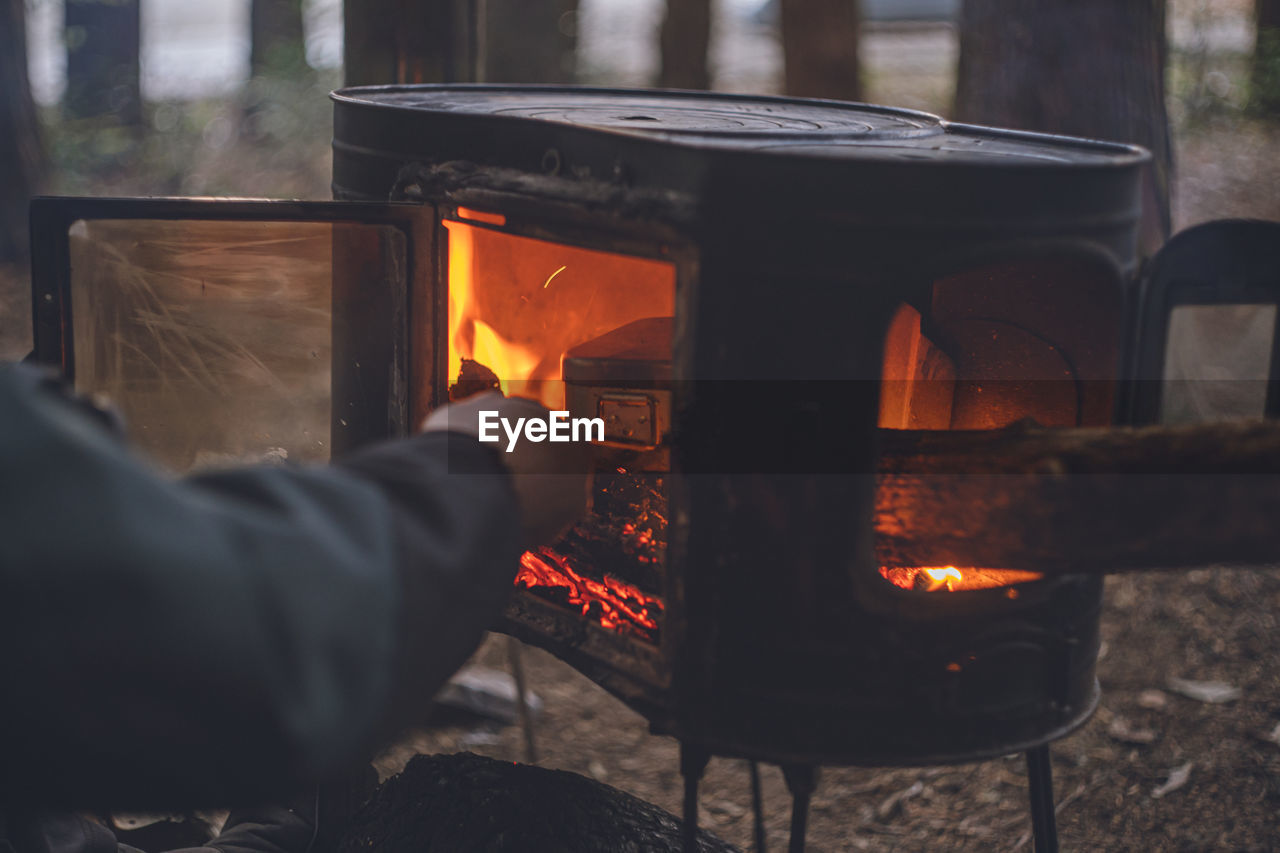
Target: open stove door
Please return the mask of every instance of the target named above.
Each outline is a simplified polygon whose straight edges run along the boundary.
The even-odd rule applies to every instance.
[[[1228,420],[1255,420],[1280,417],[1280,347],[1276,346],[1280,324],[1280,223],[1242,220],[1223,220],[1200,225],[1179,233],[1153,258],[1143,284],[1127,416],[1131,423],[1169,425]]]
[[[431,312],[434,207],[416,204],[234,200],[41,198],[32,203],[33,333],[37,360],[60,367],[80,391],[105,397],[123,416],[133,440],[161,464],[175,471],[266,459],[320,461],[347,448],[407,430],[416,401],[410,399],[408,311]],[[422,306],[410,305],[415,286],[422,286]],[[434,361],[435,353],[414,353],[417,363]]]

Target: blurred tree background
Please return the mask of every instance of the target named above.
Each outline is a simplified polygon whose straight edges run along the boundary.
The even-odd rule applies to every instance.
[[[330,92],[345,80],[360,83],[486,79],[497,82],[544,82],[713,89],[855,99],[921,109],[960,119],[1129,139],[1151,147],[1160,155],[1152,186],[1156,210],[1171,200],[1171,215],[1157,224],[1156,235],[1209,218],[1243,214],[1280,219],[1280,201],[1273,192],[1280,161],[1280,0],[1082,0],[606,0],[347,0],[34,0],[0,0],[0,265],[0,327],[0,344],[26,327],[23,223],[26,200],[33,192],[112,195],[238,195],[325,198],[329,195]]]
[[[686,88],[854,99],[929,111],[949,118],[1136,141],[1155,149],[1146,244],[1201,221],[1226,217],[1280,217],[1280,0],[344,0],[0,0],[0,361],[22,357],[30,347],[26,206],[32,194],[330,197],[331,90],[344,84],[472,80]],[[1105,663],[1121,687],[1099,712],[1100,724],[1062,746],[1078,779],[1127,778],[1126,786],[1085,783],[1061,801],[1065,823],[1101,836],[1126,827],[1147,841],[1167,837],[1166,816],[1179,814],[1211,833],[1241,832],[1257,845],[1186,841],[1185,849],[1271,849],[1273,824],[1246,825],[1235,817],[1243,803],[1274,816],[1276,713],[1268,709],[1266,733],[1216,709],[1186,716],[1187,725],[1222,738],[1219,755],[1196,754],[1195,779],[1175,797],[1157,802],[1143,794],[1168,774],[1135,747],[1129,723],[1166,711],[1133,710],[1139,681],[1116,667],[1152,639],[1189,644],[1179,652],[1201,672],[1230,653],[1248,664],[1233,671],[1258,690],[1277,622],[1266,609],[1273,587],[1252,574],[1204,573],[1203,579],[1123,578],[1108,586],[1114,642]],[[833,771],[815,800],[814,825],[829,840],[858,822],[872,823],[885,802],[919,826],[945,824],[952,840],[964,831],[968,849],[993,849],[995,837],[1023,828],[1022,775],[1001,761],[919,778],[911,771]],[[580,680],[542,685],[557,744],[572,744],[547,762],[594,775],[658,803],[678,786],[674,748],[636,719],[619,723],[616,704]],[[718,830],[750,833],[748,811],[724,781],[708,814]],[[915,849],[887,823],[859,849]],[[430,741],[433,750],[501,748],[461,737]],[[784,801],[781,777],[764,777],[770,803]],[[1182,759],[1178,728],[1159,734]],[[1214,618],[1234,609],[1242,614],[1228,631]],[[1005,807],[1011,822],[984,828]],[[773,805],[774,825],[780,832],[787,816]]]
[[[141,22],[139,0],[65,0],[64,8],[65,84],[62,105],[66,119],[99,119],[99,127],[136,125],[143,119],[140,81]]]
[[[40,125],[29,83],[25,33],[25,0],[1,0],[0,5],[0,263],[24,260],[27,254],[26,201],[43,187],[45,164]],[[0,310],[6,306],[0,301]]]
[[[1250,81],[1251,105],[1260,116],[1280,117],[1280,0],[1256,0],[1255,17],[1256,28]]]
[[[1152,151],[1153,165],[1147,173],[1143,246],[1150,254],[1168,238],[1171,228],[1169,198],[1173,164],[1166,105],[1165,77],[1167,68],[1167,10],[1165,0],[1025,0],[1015,5],[1001,0],[966,0],[961,17],[954,118],[969,123],[1137,143]]]

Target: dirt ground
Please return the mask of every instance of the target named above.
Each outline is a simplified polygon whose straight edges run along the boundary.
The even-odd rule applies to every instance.
[[[1166,576],[1146,575],[1110,579],[1103,622],[1104,651],[1098,669],[1104,693],[1097,715],[1083,729],[1052,747],[1063,849],[1082,851],[1280,851],[1280,572],[1235,569]],[[1030,851],[1026,779],[1020,756],[980,764],[920,769],[825,769],[811,812],[810,851]],[[532,687],[545,702],[536,730],[540,765],[587,774],[678,813],[681,788],[675,742],[649,734],[644,720],[563,663],[540,651],[526,648],[524,656]],[[1175,224],[1179,229],[1214,217],[1249,216],[1280,219],[1280,128],[1232,117],[1227,121],[1211,112],[1176,128]],[[750,848],[751,818],[747,771],[741,761],[714,759],[703,782],[700,805],[703,825],[746,849]],[[415,752],[471,751],[508,760],[525,759],[519,727],[447,728],[421,732],[391,751],[378,765],[385,776]],[[26,271],[0,265],[0,361],[19,358],[30,348]],[[936,109],[945,100],[950,84],[932,71],[923,84],[897,70],[869,81],[875,100]],[[771,850],[785,849],[789,804],[780,772],[765,767],[763,778]],[[1171,688],[1170,678],[1222,683],[1238,689],[1238,698],[1216,704],[1188,698]],[[495,636],[476,657],[487,666],[506,667],[508,639]],[[137,181],[109,186],[115,193],[166,191]],[[183,180],[181,192],[225,191],[220,184],[191,185]],[[323,180],[309,191],[291,189],[284,194],[324,197]],[[327,163],[319,160],[309,172],[327,176]],[[1183,0],[1179,6],[1210,6],[1202,0]]]
[[[1109,579],[1103,624],[1104,650],[1098,668],[1104,696],[1093,721],[1052,748],[1062,848],[1083,851],[1269,851],[1280,847],[1280,571],[1227,569],[1166,576],[1133,576]],[[985,763],[920,769],[825,768],[812,807],[809,851],[816,853],[851,850],[894,851],[1030,851],[1027,784],[1020,755]],[[546,703],[535,728],[540,765],[586,774],[678,813],[681,793],[677,747],[672,739],[650,735],[643,719],[554,657],[526,646],[522,654],[532,687]],[[714,759],[700,791],[702,825],[750,850],[752,822],[747,768],[740,760]],[[416,752],[470,751],[515,762],[526,759],[520,728],[448,728],[421,732],[385,755],[378,768],[386,776]],[[762,771],[770,849],[785,849],[790,803],[780,772],[770,766]],[[1238,699],[1216,704],[1189,698],[1171,689],[1170,679],[1221,682],[1241,691]],[[495,636],[477,653],[478,662],[497,668],[507,666],[509,639]],[[1169,785],[1171,776],[1187,774],[1183,786]]]

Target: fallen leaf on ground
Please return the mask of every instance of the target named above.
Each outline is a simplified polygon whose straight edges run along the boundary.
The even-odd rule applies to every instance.
[[[1211,681],[1196,681],[1177,678],[1170,678],[1168,684],[1169,689],[1181,695],[1198,701],[1215,704],[1230,702],[1242,697],[1242,689],[1223,682]]]
[[[880,803],[876,810],[876,817],[883,822],[898,809],[904,801],[922,793],[924,786],[922,781],[917,781],[909,787],[893,794]]]
[[[1185,786],[1189,780],[1193,766],[1193,762],[1188,762],[1171,771],[1166,781],[1152,790],[1151,795],[1152,799],[1158,799]]]
[[[1122,717],[1116,717],[1108,727],[1107,732],[1112,738],[1122,742],[1134,744],[1149,744],[1155,741],[1158,734],[1153,730],[1145,728],[1134,728],[1129,721]]]
[[[1137,699],[1137,703],[1140,707],[1151,710],[1162,710],[1168,705],[1168,697],[1164,692],[1156,689],[1146,689],[1141,692]]]
[[[747,813],[747,809],[739,804],[726,800],[718,800],[709,802],[704,804],[708,811],[724,814],[732,818],[739,818],[743,816]]]

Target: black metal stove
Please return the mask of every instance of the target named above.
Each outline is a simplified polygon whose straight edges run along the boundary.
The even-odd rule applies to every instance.
[[[121,274],[112,273],[124,234],[165,230],[165,246],[202,239],[207,260],[242,265],[235,222],[261,219],[290,241],[315,241],[307,298],[323,301],[331,281],[331,328],[313,328],[314,358],[293,363],[302,339],[253,361],[284,365],[330,396],[325,452],[403,432],[450,396],[493,383],[606,422],[594,513],[563,541],[525,556],[503,630],[558,654],[683,743],[691,827],[696,821],[696,781],[711,753],[781,763],[797,796],[795,838],[803,845],[804,807],[818,764],[938,764],[1029,751],[1038,844],[1053,844],[1046,745],[1084,723],[1095,706],[1101,578],[1018,566],[995,570],[887,565],[877,555],[877,531],[894,499],[876,495],[881,430],[997,429],[1029,419],[1048,427],[1104,426],[1124,419],[1132,331],[1140,311],[1135,232],[1145,151],[1121,145],[963,126],[907,110],[778,98],[542,87],[413,86],[346,89],[335,93],[334,203],[50,200],[35,204],[37,346],[42,358],[62,364],[85,390],[112,392],[145,437],[184,431],[166,412],[261,391],[254,369],[159,381],[187,351],[138,319],[137,273],[152,282],[145,299],[163,304],[177,286],[164,277],[191,255],[136,241]],[[255,424],[188,439],[214,453],[251,456],[271,428]],[[204,329],[199,296],[186,291],[181,316]],[[114,305],[110,330],[77,312]],[[106,341],[140,340],[142,360]],[[259,302],[228,300],[228,316]],[[218,349],[230,361],[248,343]]]
[[[532,592],[516,597],[508,630],[560,654],[647,715],[657,730],[709,751],[791,764],[958,762],[1026,749],[1063,735],[1087,718],[1098,697],[1094,678],[1100,582],[1071,577],[929,597],[885,583],[873,552],[876,445],[886,337],[902,306],[912,306],[908,331],[954,342],[953,418],[962,425],[998,427],[1029,416],[1064,425],[1111,423],[1133,251],[1141,151],[1120,146],[951,126],[914,112],[775,99],[565,90],[413,87],[346,90],[335,95],[335,196],[348,200],[409,196],[437,206],[446,221],[475,210],[501,215],[502,222],[445,223],[447,241],[464,229],[518,235],[669,262],[674,276],[674,313],[668,324],[667,374],[648,384],[615,363],[612,389],[597,382],[597,412],[619,414],[628,395],[666,431],[644,441],[670,451],[663,561],[639,573],[625,552],[592,565],[571,550],[580,574],[619,577],[662,601],[658,630],[645,637],[606,628]],[[657,279],[635,309],[637,323],[672,302]],[[419,375],[418,397],[436,401],[452,377]],[[572,395],[587,364],[569,350],[563,377]],[[520,268],[491,271],[477,254],[475,288]],[[999,404],[976,400],[982,382],[1002,390]],[[510,301],[538,298],[542,274]],[[495,314],[498,331],[519,338],[518,324]],[[1006,347],[986,345],[992,328],[1012,339]],[[1050,372],[1062,361],[1074,366],[1069,383]],[[1043,350],[1049,367],[1020,365]],[[635,477],[653,466],[640,449]],[[415,328],[439,341],[442,329]]]

